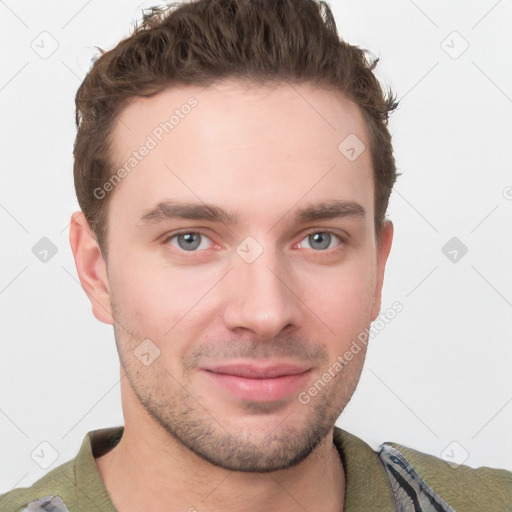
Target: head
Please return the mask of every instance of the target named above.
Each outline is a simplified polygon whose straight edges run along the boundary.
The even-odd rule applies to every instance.
[[[75,185],[81,210],[72,217],[70,238],[80,279],[99,320],[113,325],[123,373],[123,403],[126,423],[151,420],[171,438],[212,464],[240,471],[270,471],[292,466],[307,457],[331,429],[356,388],[366,353],[365,346],[338,372],[335,363],[378,315],[385,266],[394,230],[385,215],[396,174],[387,119],[395,104],[390,94],[386,97],[373,73],[375,62],[362,50],[340,40],[329,6],[312,0],[199,0],[152,11],[128,38],[98,58],[76,94],[78,134],[75,146]],[[262,386],[231,374],[242,371],[278,372]],[[297,397],[328,373],[336,375],[306,404]]]

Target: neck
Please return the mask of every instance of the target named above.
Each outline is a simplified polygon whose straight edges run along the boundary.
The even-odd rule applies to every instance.
[[[171,437],[158,425],[151,421],[134,426],[126,422],[122,439],[114,449],[96,460],[100,474],[118,512],[149,510],[155,512],[166,511],[215,512],[219,511],[258,512],[319,510],[337,512],[342,512],[345,494],[345,478],[343,466],[337,450],[332,441],[332,430],[306,459],[292,468],[268,473],[253,473],[230,471],[213,465],[194,454]]]

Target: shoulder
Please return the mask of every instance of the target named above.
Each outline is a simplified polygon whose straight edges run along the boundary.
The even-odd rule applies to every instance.
[[[114,508],[96,465],[94,457],[100,456],[110,450],[119,442],[124,430],[122,426],[94,430],[86,434],[76,457],[53,469],[29,487],[15,489],[0,496],[0,512],[72,512],[88,510],[115,512]]]
[[[511,510],[512,494],[512,472],[502,469],[497,469],[486,467],[474,468],[464,465],[456,465],[434,456],[420,452],[396,443],[386,443],[381,446],[380,457],[384,464],[392,458],[396,450],[399,454],[396,459],[396,464],[406,471],[414,471],[436,494],[457,511],[472,510],[499,511]]]
[[[53,508],[35,509],[33,510],[51,510],[57,512],[67,512],[63,502],[71,501],[76,488],[74,476],[74,460],[70,460],[52,470],[29,487],[17,488],[4,494],[0,495],[0,512],[21,512],[32,502],[45,498],[41,503],[42,504],[49,501],[53,498],[52,504]]]
[[[352,497],[346,496],[356,502],[367,499],[371,495],[377,495],[380,504],[384,498],[388,504],[386,508],[380,505],[379,510],[434,510],[451,512],[512,511],[512,471],[486,467],[474,468],[464,465],[450,464],[442,459],[393,442],[383,443],[377,451],[359,438],[335,426],[333,441],[340,451],[346,471],[347,489],[352,490]],[[370,505],[365,510],[374,510]]]

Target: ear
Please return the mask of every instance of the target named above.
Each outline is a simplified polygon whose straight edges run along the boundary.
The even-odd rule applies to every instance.
[[[377,242],[377,268],[376,283],[374,295],[374,301],[371,312],[371,321],[373,322],[379,314],[381,306],[381,297],[386,263],[391,249],[394,229],[393,225],[391,221],[385,221],[378,235]]]
[[[95,237],[82,211],[78,211],[73,213],[71,217],[69,238],[78,274],[81,284],[91,303],[94,316],[99,320],[107,324],[113,324],[112,311],[110,297],[110,291],[106,266],[103,256]]]

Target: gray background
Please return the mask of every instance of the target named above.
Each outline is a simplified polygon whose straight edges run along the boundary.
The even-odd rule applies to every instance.
[[[441,457],[453,464],[464,461],[473,467],[484,465],[512,469],[511,309],[512,305],[512,191],[511,154],[512,75],[510,71],[512,4],[510,0],[473,1],[337,0],[331,2],[342,37],[381,56],[377,75],[395,90],[402,103],[391,122],[399,171],[404,172],[392,196],[389,214],[395,225],[395,238],[384,285],[383,311],[398,299],[405,309],[372,340],[360,385],[338,424],[376,447],[383,441],[395,441]],[[96,321],[78,281],[68,241],[68,218],[77,207],[72,182],[72,145],[75,137],[73,97],[98,46],[109,49],[130,30],[141,9],[155,2],[90,0],[45,2],[0,0],[0,55],[1,159],[0,220],[2,241],[0,283],[0,492],[30,484],[45,472],[75,455],[87,430],[122,424],[118,365],[112,328]]]

